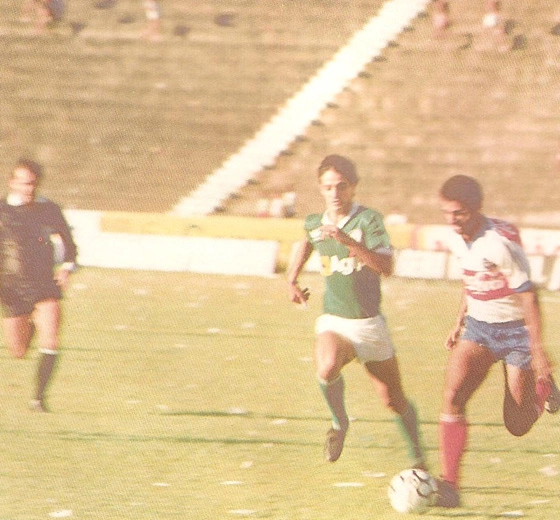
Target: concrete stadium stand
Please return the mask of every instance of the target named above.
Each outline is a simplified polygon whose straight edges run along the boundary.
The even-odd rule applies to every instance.
[[[321,112],[350,81],[355,78],[372,59],[380,55],[384,48],[420,13],[424,10],[431,0],[388,0],[376,15],[337,52],[297,94],[235,154],[228,158],[223,165],[207,177],[206,181],[173,208],[172,213],[180,216],[207,215],[219,209],[224,201],[239,190],[262,169],[273,164],[280,153],[286,149],[312,122],[318,118]]]

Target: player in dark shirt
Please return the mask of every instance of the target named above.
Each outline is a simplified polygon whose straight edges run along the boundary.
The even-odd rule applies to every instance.
[[[36,392],[30,404],[33,411],[46,412],[45,391],[53,373],[58,352],[58,335],[61,318],[61,303],[62,293],[74,268],[77,250],[68,225],[58,205],[44,198],[36,196],[36,190],[42,174],[42,167],[30,159],[20,159],[9,180],[7,198],[0,202],[0,302],[2,306],[4,337],[10,352],[15,358],[22,358],[26,355],[35,332],[38,338],[40,357],[37,372],[37,383]],[[55,254],[55,244],[62,244],[63,257],[57,260]]]

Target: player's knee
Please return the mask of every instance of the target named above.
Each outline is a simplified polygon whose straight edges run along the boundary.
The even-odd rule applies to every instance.
[[[342,364],[339,360],[337,353],[332,351],[327,353],[324,352],[316,356],[316,371],[319,379],[327,381],[332,381],[337,378],[340,373]]]
[[[340,372],[335,363],[331,363],[325,362],[317,365],[317,376],[319,380],[330,382],[335,380],[339,376]]]

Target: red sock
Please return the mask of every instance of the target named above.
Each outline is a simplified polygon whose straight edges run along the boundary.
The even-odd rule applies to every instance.
[[[458,487],[459,471],[459,467],[462,456],[466,448],[468,426],[463,415],[441,415],[439,425],[439,447],[441,471],[442,478],[447,481]]]

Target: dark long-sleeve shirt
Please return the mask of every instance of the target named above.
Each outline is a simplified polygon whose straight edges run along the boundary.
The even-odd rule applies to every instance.
[[[40,197],[30,204],[20,205],[9,205],[6,200],[0,201],[0,284],[5,287],[10,286],[43,284],[52,282],[54,272],[55,262],[53,235],[59,235],[64,249],[63,262],[75,262],[77,251],[70,229],[59,206],[50,200]]]

